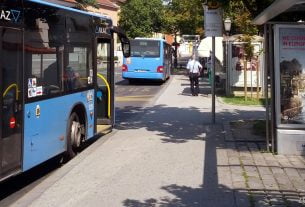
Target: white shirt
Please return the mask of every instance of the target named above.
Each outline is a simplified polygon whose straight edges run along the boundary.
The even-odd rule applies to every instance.
[[[189,60],[188,64],[187,65],[187,69],[188,69],[190,73],[199,73],[201,68],[202,68],[202,66],[198,61],[194,60]]]

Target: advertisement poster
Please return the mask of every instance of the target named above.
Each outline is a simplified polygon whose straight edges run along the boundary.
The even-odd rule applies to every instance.
[[[260,49],[260,45],[258,44],[253,44],[254,50],[254,54],[252,58],[251,57],[251,61],[245,61],[245,55],[244,47],[242,44],[238,43],[234,44],[233,42],[232,46],[232,50],[231,71],[230,82],[231,86],[238,87],[243,87],[245,86],[244,82],[245,62],[246,62],[247,66],[246,68],[247,74],[247,87],[261,87],[261,79],[260,74],[261,76],[260,59],[259,53]]]
[[[280,124],[305,124],[305,57],[305,28],[299,27],[279,27],[278,30],[279,51],[278,58],[279,69],[279,73],[277,77],[279,77],[280,109],[280,113],[281,115],[280,120]]]

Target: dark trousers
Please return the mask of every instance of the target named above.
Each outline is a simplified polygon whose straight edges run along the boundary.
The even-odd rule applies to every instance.
[[[191,91],[192,95],[198,95],[199,91],[199,81],[198,79],[199,77],[197,73],[190,73],[189,79],[190,78]]]

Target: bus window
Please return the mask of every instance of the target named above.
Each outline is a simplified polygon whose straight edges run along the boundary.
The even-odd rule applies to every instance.
[[[68,64],[65,69],[64,73],[64,77],[65,89],[67,91],[75,90],[73,89],[85,88],[92,84],[92,78],[93,74],[92,67],[92,58],[91,51],[89,51],[87,47],[71,47],[69,48],[68,59]]]
[[[132,40],[131,43],[131,49],[132,47],[131,53],[131,57],[160,57],[160,41],[142,40]]]
[[[62,48],[54,48],[38,46],[34,44],[28,43],[25,48],[26,52],[27,66],[26,64],[27,72],[28,99],[30,98],[47,95],[54,94],[61,92],[61,81],[60,76],[62,65],[62,58],[60,54],[62,54]]]

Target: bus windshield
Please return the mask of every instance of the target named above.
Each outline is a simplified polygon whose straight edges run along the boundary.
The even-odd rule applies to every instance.
[[[131,43],[131,57],[160,57],[160,41],[146,40],[131,40],[130,45]]]

